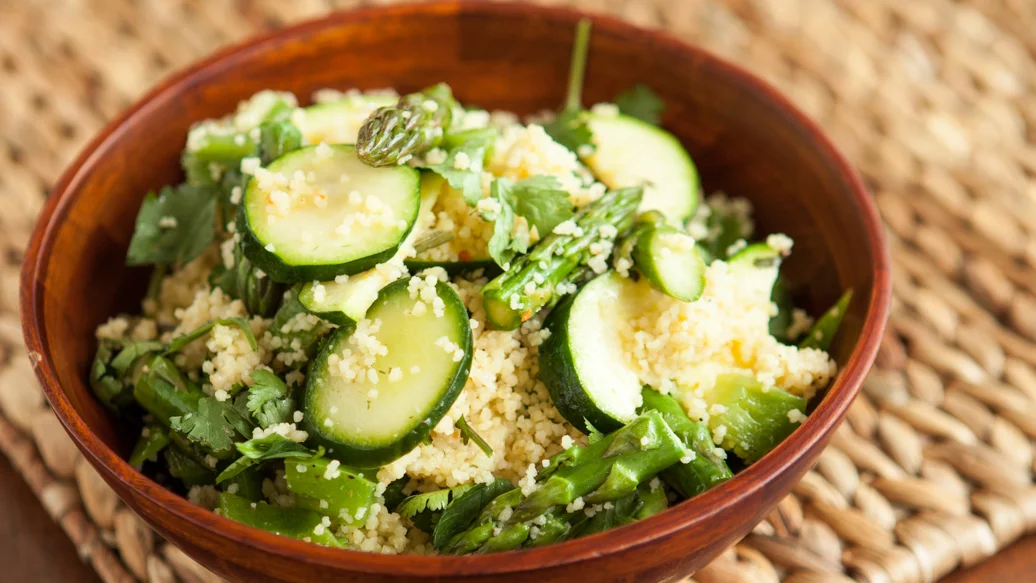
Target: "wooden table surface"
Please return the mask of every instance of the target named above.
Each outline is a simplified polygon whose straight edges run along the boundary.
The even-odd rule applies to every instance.
[[[99,578],[87,565],[81,562],[73,546],[58,526],[52,522],[32,493],[4,456],[0,454],[0,518],[0,566],[3,570],[0,581],[34,581],[42,583],[99,583]],[[1032,536],[1013,545],[994,559],[967,571],[961,571],[946,579],[942,583],[985,583],[999,579],[1006,582],[1031,580],[1036,569],[1036,536]]]

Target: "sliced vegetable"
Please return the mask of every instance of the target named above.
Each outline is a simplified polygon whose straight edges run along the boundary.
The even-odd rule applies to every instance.
[[[370,367],[350,367],[341,361],[344,350],[356,350],[349,331],[339,330],[330,337],[310,368],[303,400],[304,422],[311,438],[324,445],[336,456],[351,466],[375,467],[394,460],[412,449],[426,437],[453,403],[467,379],[472,356],[471,333],[467,310],[457,293],[446,283],[436,282],[434,290],[436,298],[429,305],[427,295],[416,293],[412,298],[409,288],[411,280],[399,280],[383,289],[367,314],[365,334],[375,337],[384,350],[379,352]]]
[[[659,412],[668,425],[681,440],[687,449],[695,453],[694,458],[687,463],[678,464],[662,472],[661,477],[685,498],[690,498],[732,477],[732,473],[724,459],[716,455],[713,441],[708,429],[703,425],[690,419],[676,399],[647,387],[643,392],[643,410],[654,410]]]
[[[417,217],[420,197],[419,172],[407,166],[372,168],[359,161],[352,146],[321,144],[292,151],[271,163],[266,171],[272,174],[268,179],[251,181],[238,212],[238,226],[245,256],[268,276],[278,282],[303,282],[329,280],[339,275],[360,273],[392,257],[411,229]]]
[[[583,158],[595,176],[610,188],[644,186],[644,196],[639,210],[660,210],[673,225],[681,225],[693,215],[698,204],[701,186],[695,165],[677,138],[663,129],[630,116],[615,114],[592,113],[589,117],[589,127],[592,132],[596,147],[592,154]]]
[[[220,494],[218,511],[220,515],[256,528],[279,535],[337,548],[342,546],[334,536],[330,529],[321,524],[323,517],[315,511],[299,508],[273,506],[264,502],[252,502],[245,498],[224,492]]]
[[[414,252],[414,244],[428,231],[426,222],[444,184],[444,179],[432,172],[423,172],[421,179],[421,200],[418,220],[395,256],[383,265],[340,281],[311,282],[303,285],[298,295],[299,300],[306,310],[340,326],[350,326],[362,318],[376,299],[380,290],[406,273],[402,268],[405,260]]]
[[[754,378],[739,374],[725,374],[718,377],[715,386],[706,400],[714,406],[719,405],[724,409],[709,416],[709,427],[715,437],[721,437],[721,446],[749,463],[758,460],[782,441],[798,426],[798,422],[805,418],[806,400],[775,387],[764,389],[761,383]]]
[[[800,348],[814,348],[827,351],[831,345],[852,299],[853,291],[849,288],[832,307],[819,318],[799,345]]]
[[[615,265],[624,260],[632,264],[658,291],[685,302],[696,301],[704,290],[706,265],[694,240],[684,231],[665,223],[665,218],[660,211],[650,211],[639,216],[629,235],[619,244],[614,261]]]
[[[588,424],[603,431],[613,431],[634,418],[641,403],[642,386],[635,372],[627,365],[618,330],[619,326],[635,313],[633,299],[638,294],[637,287],[647,287],[610,272],[591,280],[573,297],[566,298],[552,312],[544,324],[552,332],[539,348],[540,378],[549,390],[554,405],[566,420],[582,431],[589,433]]]
[[[360,129],[372,113],[379,108],[393,105],[398,98],[388,96],[366,94],[362,95],[347,96],[339,100],[313,105],[296,111],[290,119],[296,124],[308,144],[318,144],[322,142],[330,144],[355,144]]]
[[[366,520],[368,511],[375,498],[376,484],[353,470],[340,466],[337,461],[326,458],[290,460],[285,462],[285,473],[288,489],[295,494],[296,507],[309,509],[334,518],[339,524],[350,525],[363,524]]]
[[[638,187],[610,191],[581,208],[572,221],[567,221],[550,233],[544,236],[528,253],[517,258],[503,274],[490,281],[481,291],[488,320],[499,330],[512,330],[533,317],[541,308],[561,298],[557,288],[572,284],[585,276],[591,260],[599,257],[603,268],[609,257],[602,252],[595,255],[591,246],[606,241],[610,245],[612,238],[602,236],[603,227],[608,227],[616,234],[623,232],[632,224],[634,211],[642,196],[642,189]]]
[[[362,161],[371,166],[385,166],[405,163],[410,157],[424,153],[440,144],[460,106],[454,98],[448,85],[441,83],[418,92],[402,96],[396,105],[381,107],[369,117],[361,128],[357,140],[357,151]]]

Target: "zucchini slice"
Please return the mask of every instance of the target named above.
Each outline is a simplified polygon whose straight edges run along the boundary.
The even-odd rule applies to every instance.
[[[566,297],[552,312],[544,324],[552,332],[540,347],[540,377],[548,389],[555,406],[565,419],[584,432],[589,433],[588,422],[599,431],[609,432],[617,429],[634,418],[642,402],[642,385],[635,372],[627,365],[618,330],[619,326],[633,315],[635,308],[632,301],[641,285],[612,272],[608,272],[590,281],[573,296]]]
[[[383,289],[365,317],[378,328],[365,341],[375,338],[384,350],[374,357],[373,364],[351,380],[344,379],[337,365],[345,350],[359,351],[357,345],[350,342],[351,332],[342,328],[334,333],[312,364],[302,401],[306,430],[312,439],[328,448],[328,452],[352,467],[371,468],[393,461],[411,450],[424,440],[455,401],[467,380],[471,362],[472,342],[468,313],[458,294],[446,283],[436,282],[435,294],[442,302],[440,316],[429,303],[415,310],[423,295],[410,296],[410,278],[394,282]]]
[[[380,290],[403,275],[404,258],[410,254],[412,245],[427,229],[431,211],[445,182],[443,178],[431,172],[424,172],[421,181],[421,199],[418,220],[397,253],[382,266],[376,267],[342,281],[311,282],[304,285],[299,292],[299,300],[308,311],[324,319],[342,326],[352,325],[364,316],[377,297]]]
[[[626,115],[590,114],[589,125],[594,137],[596,150],[583,160],[595,175],[611,189],[642,185],[646,187],[639,211],[660,210],[672,224],[682,224],[692,216],[699,202],[700,184],[697,170],[689,155],[675,136],[658,127]]]
[[[359,130],[371,113],[380,107],[392,105],[398,101],[397,97],[374,95],[362,95],[358,96],[348,96],[343,99],[314,105],[297,110],[292,116],[291,120],[298,127],[307,143],[312,144],[326,143],[331,144],[355,144]]]
[[[353,146],[323,144],[294,150],[272,162],[260,179],[251,179],[238,213],[238,230],[242,237],[242,248],[247,258],[276,282],[300,282],[330,280],[336,276],[360,273],[392,257],[411,230],[418,215],[420,196],[420,174],[416,169],[405,166],[374,168],[360,162]]]
[[[675,227],[666,225],[646,230],[638,239],[633,249],[632,254],[635,266],[657,290],[676,299],[686,302],[696,301],[703,292],[705,284],[705,262],[692,237]]]

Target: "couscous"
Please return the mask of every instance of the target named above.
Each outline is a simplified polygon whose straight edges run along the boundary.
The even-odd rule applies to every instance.
[[[182,160],[186,181],[144,198],[126,260],[155,268],[140,315],[118,315],[97,329],[98,349],[89,380],[98,398],[140,432],[129,462],[199,505],[260,529],[328,546],[387,553],[469,553],[516,549],[562,541],[644,518],[704,491],[766,454],[806,419],[809,400],[832,380],[837,368],[827,351],[850,295],[815,321],[791,304],[778,268],[793,246],[784,234],[755,238],[750,204],[718,194],[701,201],[697,170],[678,140],[658,125],[663,102],[642,85],[586,110],[578,102],[588,28],[580,26],[569,98],[562,111],[526,118],[461,106],[445,84],[401,96],[392,91],[320,91],[306,108],[291,93],[264,91],[246,100],[231,116],[200,122],[189,132]]]

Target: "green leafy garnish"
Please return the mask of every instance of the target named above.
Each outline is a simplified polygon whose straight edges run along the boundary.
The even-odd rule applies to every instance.
[[[395,512],[397,508],[407,497],[403,492],[409,480],[408,476],[404,476],[388,484],[383,494],[384,503],[386,508],[391,512]]]
[[[127,265],[161,264],[182,265],[199,256],[213,241],[215,234],[215,213],[218,194],[213,188],[185,184],[174,188],[164,187],[157,196],[153,191],[146,196],[137,215],[134,233],[127,252]]]
[[[289,422],[295,408],[295,402],[290,396],[285,382],[271,372],[262,369],[251,372],[251,378],[254,383],[247,393],[247,408],[261,427],[266,428],[272,425]]]
[[[436,164],[429,164],[427,168],[443,177],[455,189],[461,192],[464,199],[469,205],[474,206],[482,196],[482,172],[487,150],[492,144],[496,134],[472,134],[449,150],[446,158],[443,162]]]
[[[615,104],[622,114],[636,118],[653,125],[659,125],[662,113],[665,107],[664,101],[649,87],[643,84],[638,84],[616,97]]]
[[[133,364],[143,357],[160,352],[165,347],[162,343],[150,341],[138,341],[102,339],[99,343],[90,371],[89,382],[92,390],[105,406],[114,411],[132,402],[133,373],[135,372]]]
[[[414,518],[417,514],[427,511],[442,511],[454,500],[472,488],[474,486],[469,484],[446,489],[409,496],[397,508],[397,513],[407,518]]]
[[[587,430],[588,441],[589,445],[595,443],[601,439],[605,436],[602,432],[595,428],[592,424],[588,419],[584,418],[584,424]]]
[[[491,187],[490,199],[498,204],[500,208],[481,212],[483,219],[494,222],[494,230],[488,245],[489,255],[502,267],[511,262],[515,255],[528,252],[529,240],[515,237],[513,232],[517,216],[525,217],[531,233],[534,228],[540,237],[550,234],[557,225],[573,216],[574,211],[567,192],[556,178],[549,176],[534,176],[515,183],[505,178],[495,179]]]
[[[198,401],[197,411],[182,416],[172,417],[169,422],[172,429],[218,458],[224,458],[233,452],[235,438],[242,434],[237,412],[229,405],[210,397],[206,397]]]
[[[584,156],[592,153],[594,148],[593,136],[587,121],[586,111],[582,107],[581,98],[590,38],[591,22],[587,19],[581,19],[577,26],[569,74],[569,82],[564,105],[555,120],[544,126],[545,131],[556,141],[572,151]]]
[[[456,535],[468,528],[482,510],[492,499],[515,488],[509,480],[498,478],[487,484],[478,484],[461,495],[454,495],[454,501],[447,506],[438,519],[433,530],[433,545],[440,550]]]
[[[192,342],[208,334],[216,325],[235,326],[239,328],[245,335],[253,351],[258,350],[258,344],[255,338],[248,321],[243,318],[226,318],[209,322],[189,333],[178,336],[171,341],[163,354],[169,354],[177,352],[188,345]]]
[[[275,459],[298,458],[310,459],[322,456],[324,452],[322,448],[315,451],[282,435],[274,433],[267,436],[250,440],[236,444],[237,450],[242,456],[229,465],[216,479],[217,484],[233,478],[248,468],[260,462]]]
[[[487,457],[492,457],[493,453],[493,449],[489,446],[487,442],[473,430],[462,415],[458,419],[455,424],[461,432],[462,440],[465,445],[472,441],[478,446]]]

